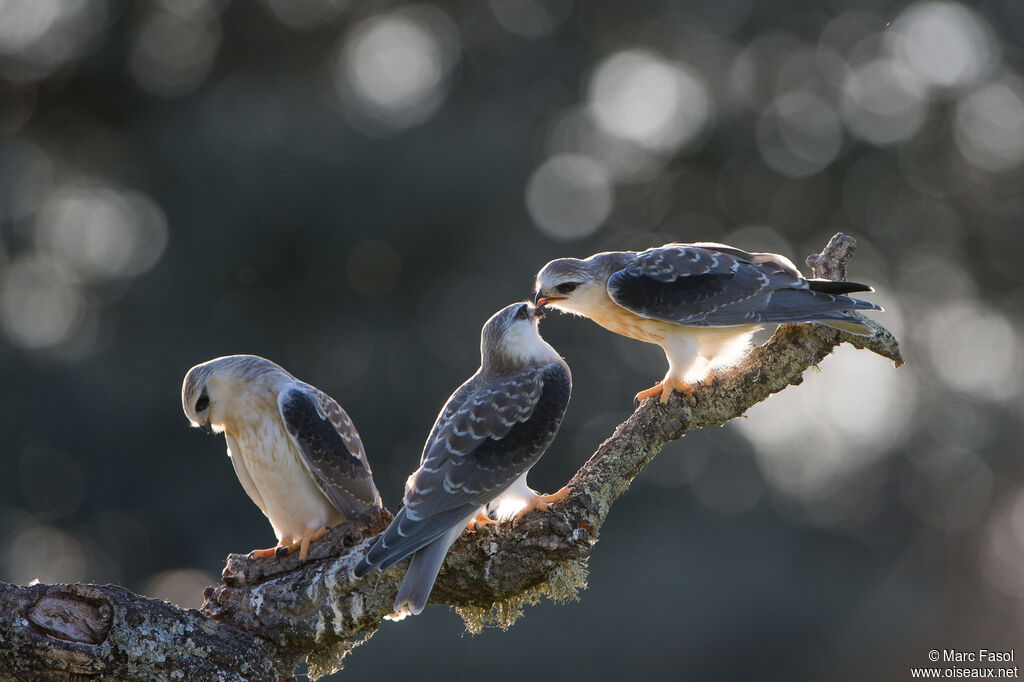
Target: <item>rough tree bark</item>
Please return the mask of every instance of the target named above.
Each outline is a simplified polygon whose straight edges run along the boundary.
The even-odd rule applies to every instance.
[[[300,566],[296,557],[255,560],[230,554],[219,586],[207,588],[201,611],[183,609],[109,585],[0,585],[0,677],[27,680],[92,678],[270,680],[288,677],[303,659],[308,660],[312,677],[335,670],[350,649],[373,634],[389,611],[408,562],[357,581],[350,569],[392,517],[386,509],[344,524],[313,546],[306,564]],[[692,399],[675,395],[667,406],[651,400],[639,406],[596,451],[571,480],[572,497],[549,513],[532,513],[514,527],[509,523],[489,525],[476,534],[465,533],[451,548],[429,602],[456,607],[472,632],[489,622],[507,627],[520,615],[522,606],[545,596],[557,600],[571,599],[586,586],[586,562],[609,510],[639,472],[668,443],[697,428],[723,424],[774,393],[802,381],[802,372],[818,363],[843,341],[903,364],[897,340],[879,324],[863,318],[876,334],[863,338],[817,324],[782,325],[766,345],[755,348],[741,363],[718,376],[715,386],[698,388]],[[856,242],[838,233],[821,253],[807,258],[816,276],[843,279]]]

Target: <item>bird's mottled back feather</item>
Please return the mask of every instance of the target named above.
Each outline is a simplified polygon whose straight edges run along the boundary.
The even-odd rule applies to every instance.
[[[879,309],[875,304],[828,291],[838,291],[833,287],[809,285],[787,259],[771,254],[756,254],[714,244],[674,245],[650,249],[637,254],[620,270],[612,274],[607,281],[607,293],[616,304],[641,317],[692,326],[724,326],[779,322],[825,320],[856,320],[845,315],[841,311],[860,309]],[[848,285],[844,291],[866,290],[863,285]]]
[[[500,494],[539,459],[556,434],[569,399],[572,382],[567,366],[560,361],[541,366],[528,367],[514,374],[490,376],[479,372],[455,392],[442,410],[426,443],[420,467],[410,478],[402,510],[355,570],[358,577],[374,566],[386,568],[445,534],[451,527]]]

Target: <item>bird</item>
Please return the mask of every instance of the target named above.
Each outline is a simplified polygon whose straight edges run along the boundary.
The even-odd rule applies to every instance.
[[[392,620],[422,612],[450,546],[467,527],[472,531],[495,521],[487,513],[489,508],[499,519],[518,518],[535,509],[546,510],[570,496],[568,486],[551,495],[540,495],[526,485],[527,474],[554,440],[571,395],[571,375],[568,365],[538,333],[538,320],[545,312],[527,301],[503,307],[486,322],[481,331],[481,363],[479,369],[452,394],[440,412],[424,445],[419,468],[408,478],[401,510],[353,569],[358,579],[374,568],[384,570],[411,555],[411,561],[396,597]]]
[[[670,367],[662,381],[634,396],[637,402],[658,396],[666,404],[674,391],[691,396],[697,383],[714,384],[714,370],[736,364],[749,348],[751,337],[764,323],[816,321],[859,335],[871,335],[872,331],[847,311],[882,309],[877,305],[845,294],[873,291],[872,287],[859,283],[805,278],[787,257],[778,254],[747,252],[718,242],[670,243],[640,252],[626,251],[602,252],[584,259],[560,258],[548,262],[536,276],[534,303],[588,318],[612,332],[659,346],[664,350]]]
[[[255,355],[229,355],[198,364],[188,371],[182,384],[182,407],[191,424],[211,434],[224,432],[235,473],[247,494],[268,518],[279,541],[274,547],[250,551],[250,556],[258,558],[291,553],[298,549],[300,562],[306,561],[309,544],[323,537],[329,528],[382,505],[361,439],[351,419],[335,400],[315,387],[301,381],[270,360]]]

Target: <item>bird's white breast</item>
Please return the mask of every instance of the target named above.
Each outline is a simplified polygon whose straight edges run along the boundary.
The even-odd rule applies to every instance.
[[[306,530],[335,525],[343,519],[318,488],[300,458],[300,454],[285,430],[275,405],[274,412],[239,424],[229,424],[225,427],[238,444],[240,452],[234,455],[241,458],[263,502],[262,509],[270,521],[279,539],[296,539]]]

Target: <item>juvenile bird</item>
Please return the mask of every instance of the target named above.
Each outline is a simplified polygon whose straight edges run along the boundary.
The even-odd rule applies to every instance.
[[[851,282],[804,278],[790,260],[778,254],[746,252],[723,244],[700,242],[690,244],[674,243],[640,252],[603,252],[584,259],[562,258],[548,262],[536,276],[535,303],[587,317],[613,332],[663,347],[670,368],[662,381],[635,396],[637,401],[659,396],[666,403],[673,390],[692,395],[694,383],[711,382],[713,369],[735,364],[748,349],[752,335],[762,323],[818,321],[863,336],[872,332],[846,311],[867,309],[882,310],[878,305],[844,295],[873,289],[868,286]]]
[[[540,337],[537,326],[542,311],[528,303],[517,303],[500,310],[487,321],[481,332],[481,368],[452,394],[440,413],[425,444],[419,468],[408,478],[402,509],[353,571],[358,578],[374,568],[384,570],[412,554],[412,559],[396,599],[394,618],[421,613],[449,548],[467,525],[474,528],[492,521],[486,512],[489,507],[500,517],[520,516],[533,509],[545,509],[569,496],[567,487],[551,495],[539,495],[526,485],[527,474],[555,437],[571,394],[571,376],[567,365],[552,347]]]
[[[182,406],[187,419],[210,434],[224,432],[234,470],[245,491],[268,518],[279,541],[275,547],[252,551],[249,556],[262,557],[299,550],[299,559],[305,561],[310,543],[325,535],[328,528],[382,504],[360,437],[345,411],[330,396],[296,378],[271,361],[253,355],[234,355],[214,359],[189,369],[182,384]]]

